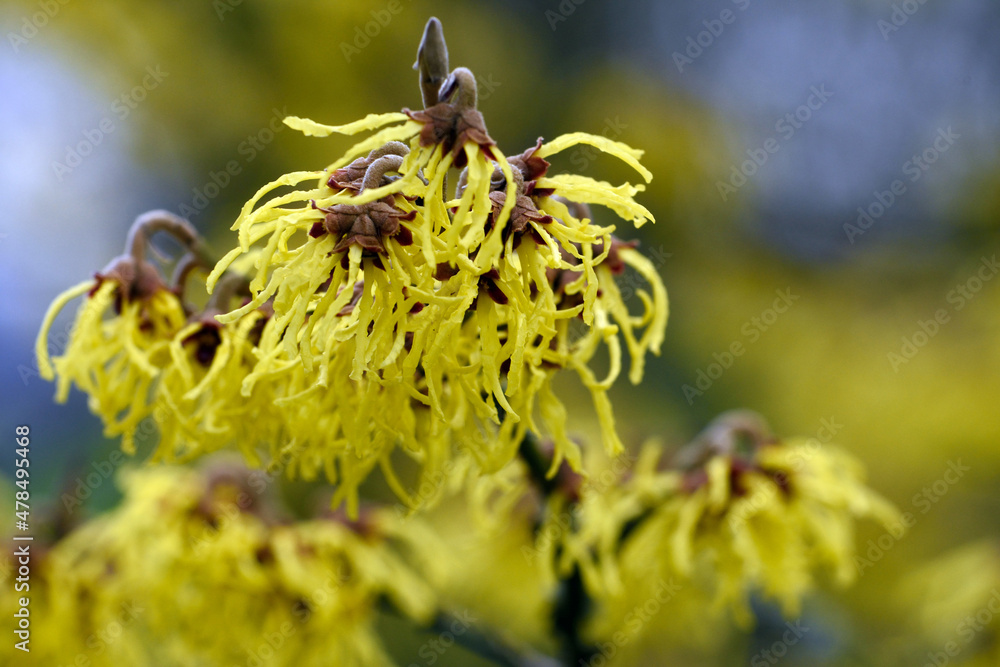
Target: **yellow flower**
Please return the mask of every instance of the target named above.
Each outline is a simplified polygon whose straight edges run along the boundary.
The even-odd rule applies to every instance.
[[[260,339],[257,365],[242,387],[247,397],[258,383],[280,382],[289,393],[276,401],[289,411],[290,451],[301,452],[295,468],[310,478],[320,469],[344,487],[338,497],[354,498],[357,485],[378,465],[403,499],[408,495],[391,471],[388,456],[398,446],[431,471],[457,447],[467,447],[486,472],[496,472],[509,462],[528,431],[552,435],[557,449],[552,471],[565,459],[579,469],[580,451],[567,436],[567,412],[550,385],[555,370],[572,368],[592,393],[608,451],[621,451],[607,392],[620,371],[623,338],[631,358],[630,380],[640,381],[646,352],[658,353],[667,319],[667,295],[655,267],[632,247],[613,238],[614,227],[595,224],[586,203],[602,204],[637,226],[653,216],[633,199],[643,186],[616,186],[575,175],[548,175],[547,157],[584,142],[623,160],[648,181],[652,175],[638,162],[641,152],[602,137],[578,133],[543,142],[508,160],[494,144],[476,107],[476,79],[462,67],[448,73],[443,41],[430,26],[419,54],[426,110],[376,114],[346,125],[331,126],[292,116],[285,123],[314,137],[375,131],[322,171],[292,172],[263,187],[244,207],[234,225],[240,243],[218,263],[208,280],[208,290],[244,253],[257,252],[250,288],[253,299],[217,319],[228,326],[270,303],[275,320]],[[630,313],[614,279],[628,268],[650,285],[639,293],[643,311]],[[612,363],[607,377],[597,378],[588,365],[602,345],[606,346]],[[446,192],[450,168],[463,167],[453,199]],[[573,329],[582,320],[583,335]]]
[[[222,325],[212,319],[213,310],[209,309],[179,329],[170,342],[171,363],[164,368],[153,394],[153,411],[157,421],[160,437],[154,459],[169,462],[184,461],[228,447],[236,446],[251,465],[261,466],[261,449],[274,447],[285,436],[284,417],[275,402],[280,396],[267,385],[245,397],[242,392],[244,383],[256,365],[255,342],[271,322],[266,310],[256,310],[236,324]]]
[[[774,441],[756,416],[732,412],[719,418],[687,453],[697,457],[685,467],[680,492],[665,499],[626,542],[621,555],[621,569],[631,569],[643,562],[663,562],[675,573],[711,590],[717,607],[729,606],[740,623],[750,623],[749,594],[758,592],[779,602],[787,615],[798,615],[802,597],[815,585],[815,570],[831,570],[837,584],[846,585],[854,580],[854,520],[869,517],[887,527],[899,525],[898,511],[863,484],[862,466],[846,452],[813,440],[795,439],[784,442]]]
[[[432,566],[426,554],[434,547],[433,537],[410,523],[404,532],[390,512],[370,511],[354,523],[332,516],[294,523],[278,522],[269,500],[254,491],[261,479],[231,465],[206,472],[163,466],[124,475],[125,499],[119,508],[80,527],[54,546],[32,578],[33,614],[53,632],[33,634],[32,650],[53,664],[75,664],[82,655],[96,665],[228,664],[329,665],[332,655],[338,664],[360,667],[392,664],[375,631],[376,608],[382,598],[416,623],[427,624],[437,610],[436,601],[426,580],[434,581],[434,570],[417,572],[413,565]],[[4,607],[14,588],[5,587]]]
[[[647,182],[652,176],[638,161],[642,152],[598,136],[577,132],[535,145],[507,160],[490,137],[476,105],[476,79],[464,67],[448,72],[443,40],[432,22],[419,54],[425,110],[372,115],[344,126],[328,126],[292,116],[285,123],[312,136],[374,132],[323,170],[288,173],[258,191],[237,217],[238,246],[218,261],[205,282],[214,299],[201,311],[181,301],[183,286],[165,289],[155,267],[143,259],[147,234],[166,228],[194,251],[197,240],[189,226],[163,213],[136,223],[125,256],[108,276],[119,281],[129,268],[138,276],[116,290],[122,316],[103,318],[113,288],[100,289],[84,308],[71,349],[57,363],[63,396],[71,380],[91,395],[97,411],[130,452],[139,421],[152,414],[160,429],[159,460],[182,461],[235,444],[250,464],[282,468],[311,480],[321,472],[339,487],[333,501],[358,511],[358,486],[378,467],[399,497],[412,507],[435,498],[411,492],[458,456],[474,460],[482,472],[495,473],[511,462],[526,434],[537,433],[554,441],[553,475],[564,460],[576,471],[583,465],[580,448],[569,438],[568,413],[552,386],[560,369],[573,370],[592,395],[607,452],[622,451],[607,393],[623,367],[623,341],[630,358],[629,379],[640,382],[646,353],[659,353],[667,318],[667,293],[652,263],[593,219],[588,203],[599,204],[638,226],[653,216],[632,198],[645,186],[613,185],[577,175],[549,174],[547,157],[585,143],[625,161]],[[420,475],[415,484],[397,476],[392,456],[399,450],[415,462]],[[631,310],[615,281],[619,275],[648,286],[636,291],[640,308]],[[220,285],[246,273],[249,299],[219,296]],[[51,309],[39,341],[40,366],[48,369],[44,338],[65,297]],[[597,377],[589,364],[604,349],[611,362],[605,377]],[[119,373],[107,387],[87,380],[107,366]],[[159,314],[164,326],[150,328],[144,319]],[[458,176],[453,198],[448,192],[451,168]]]
[[[187,246],[194,248],[196,235],[188,223],[164,211],[153,211],[137,218],[126,244],[126,254],[116,259],[92,280],[82,282],[58,296],[46,313],[35,345],[41,377],[57,381],[56,401],[64,402],[73,383],[89,396],[90,409],[103,419],[107,436],[122,435],[124,450],[134,452],[134,434],[141,421],[152,414],[150,396],[156,378],[171,359],[169,351],[170,340],[185,325],[186,315],[180,298],[164,284],[157,269],[145,259],[145,246],[149,235],[160,230],[168,231]],[[71,300],[84,295],[86,300],[77,315],[64,354],[50,360],[48,348],[48,333],[57,315]]]
[[[122,435],[122,449],[134,454],[137,437],[152,433],[143,420],[154,421],[160,436],[154,459],[169,461],[186,460],[225,447],[238,446],[248,461],[260,465],[260,447],[273,447],[285,437],[283,417],[274,404],[281,395],[266,388],[244,397],[243,386],[257,365],[256,343],[271,321],[268,309],[258,309],[233,325],[220,325],[213,316],[229,308],[245,280],[238,275],[227,275],[227,288],[220,290],[201,313],[191,315],[192,307],[181,299],[199,263],[200,240],[187,222],[162,210],[140,215],[130,231],[125,255],[117,258],[93,280],[84,282],[59,296],[47,311],[36,345],[41,377],[57,380],[57,401],[64,402],[74,384],[89,397],[91,409],[103,419],[107,437]],[[189,252],[178,261],[172,286],[167,286],[157,267],[145,258],[149,236],[162,230],[171,233]],[[86,293],[64,353],[52,360],[48,353],[48,333],[57,315],[68,302]]]
[[[942,654],[945,658],[954,657],[956,650],[961,652],[962,665],[995,665],[1000,659],[1000,643],[997,639],[997,632],[1000,627],[1000,546],[995,539],[986,539],[957,548],[917,568],[902,580],[898,597],[900,609],[912,623],[915,634],[923,640],[905,642],[916,660],[927,660],[929,655]]]
[[[819,572],[830,572],[837,583],[845,586],[855,578],[854,523],[867,517],[895,530],[900,524],[898,511],[864,485],[861,465],[842,450],[805,439],[775,440],[757,415],[737,411],[722,416],[665,467],[663,449],[655,443],[647,443],[638,454],[608,458],[602,451],[586,448],[585,477],[563,462],[554,476],[545,477],[554,447],[522,449],[523,465],[510,467],[481,486],[471,505],[503,526],[520,522],[527,508],[535,537],[521,549],[527,561],[539,568],[547,589],[554,589],[577,577],[593,605],[582,620],[584,637],[595,646],[614,640],[625,661],[641,659],[645,651],[695,647],[704,652],[728,627],[727,610],[743,625],[753,622],[748,598],[757,593],[778,601],[787,615],[798,615],[802,598],[815,587]]]

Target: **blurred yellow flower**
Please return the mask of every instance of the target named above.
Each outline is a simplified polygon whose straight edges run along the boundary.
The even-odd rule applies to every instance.
[[[337,656],[337,663],[357,667],[392,664],[374,631],[376,608],[383,596],[398,611],[422,624],[429,622],[438,607],[427,581],[434,579],[433,569],[416,571],[414,564],[434,564],[425,554],[434,546],[433,537],[412,524],[403,531],[391,512],[371,511],[355,523],[333,516],[295,523],[279,521],[269,501],[254,491],[256,483],[247,470],[227,465],[203,472],[167,466],[128,473],[122,479],[125,497],[121,507],[92,521],[62,539],[44,557],[32,580],[32,614],[36,624],[31,653],[47,664],[78,664],[81,658],[95,665],[170,665],[217,664],[329,665],[331,656]],[[12,604],[13,586],[5,586],[1,606]],[[1,654],[11,661],[13,649],[8,642]]]
[[[41,377],[50,380],[57,379],[57,400],[64,403],[73,384],[89,395],[89,408],[103,419],[106,436],[122,435],[124,450],[134,452],[134,434],[141,421],[152,414],[150,396],[154,382],[162,369],[171,362],[170,340],[185,324],[186,314],[179,296],[165,285],[156,267],[145,259],[147,237],[158,231],[168,231],[187,247],[195,249],[196,235],[188,223],[164,211],[153,211],[138,218],[130,231],[125,253],[92,279],[79,284],[58,296],[46,313],[36,343],[36,353]],[[84,294],[87,298],[78,313],[64,353],[53,360],[49,356],[48,333],[56,317],[67,303]]]
[[[729,606],[740,624],[752,621],[747,597],[756,591],[779,602],[787,616],[799,615],[801,598],[816,585],[814,571],[830,569],[838,585],[850,584],[856,576],[854,560],[854,520],[868,517],[887,527],[900,525],[898,511],[863,484],[863,470],[858,462],[842,450],[807,439],[774,440],[755,416],[732,412],[719,418],[690,451],[700,457],[684,468],[681,492],[663,502],[639,528],[622,553],[623,568],[652,560],[668,563],[675,572],[709,587],[718,607]]]
[[[921,641],[907,643],[907,648],[919,659],[931,663],[948,664],[958,657],[962,665],[995,665],[1000,659],[1000,643],[997,638],[1000,627],[1000,546],[994,538],[964,545],[912,570],[900,583],[898,600]]]

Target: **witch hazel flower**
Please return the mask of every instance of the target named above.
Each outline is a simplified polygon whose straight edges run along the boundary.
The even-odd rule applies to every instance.
[[[233,227],[240,242],[209,275],[209,289],[236,258],[259,248],[250,287],[253,299],[218,320],[233,323],[268,302],[273,305],[275,324],[260,344],[261,366],[246,387],[300,363],[299,397],[337,385],[344,404],[354,404],[351,394],[375,400],[369,387],[410,405],[430,433],[473,427],[493,433],[490,446],[474,449],[485,469],[498,469],[511,459],[526,431],[555,432],[558,456],[580,466],[579,450],[564,436],[566,412],[549,383],[559,368],[573,368],[593,394],[609,450],[620,449],[606,392],[620,369],[623,337],[632,357],[632,381],[641,379],[643,355],[658,350],[666,320],[667,296],[655,269],[637,251],[613,238],[614,225],[597,225],[586,204],[602,205],[637,226],[653,218],[634,198],[643,185],[616,186],[575,174],[550,174],[547,157],[585,142],[625,161],[647,182],[652,176],[638,161],[642,152],[603,138],[579,132],[539,143],[508,160],[490,136],[477,105],[476,79],[467,68],[451,69],[439,22],[429,21],[417,58],[425,109],[373,115],[339,127],[290,116],[285,123],[311,136],[373,132],[323,170],[291,172],[266,185],[247,203]],[[643,314],[629,314],[613,279],[627,266],[637,270],[652,286],[642,297]],[[363,441],[415,441],[413,428],[401,430],[372,423]],[[596,378],[587,365],[601,346],[608,346],[613,368],[606,378]],[[572,337],[571,323],[580,320],[588,333]],[[333,374],[347,373],[351,387]],[[453,198],[448,181],[457,183]]]
[[[141,421],[152,414],[150,396],[156,378],[171,359],[169,350],[171,338],[184,326],[187,316],[177,291],[168,286],[157,267],[147,259],[149,237],[158,232],[165,232],[173,237],[192,253],[197,250],[198,237],[188,222],[165,211],[152,211],[137,218],[129,233],[125,252],[92,278],[82,282],[59,295],[46,312],[36,343],[36,353],[41,377],[56,381],[58,402],[66,402],[71,386],[75,385],[89,396],[89,408],[104,421],[106,436],[123,435],[123,449],[134,450],[134,434]],[[85,299],[77,314],[65,351],[53,360],[49,355],[48,334],[56,317],[69,302],[81,296]]]
[[[287,125],[315,137],[368,134],[325,168],[287,173],[262,188],[245,204],[232,227],[238,242],[209,272],[204,286],[215,295],[207,308],[181,304],[180,293],[156,289],[152,273],[140,262],[135,286],[125,285],[125,302],[175,308],[168,329],[159,335],[156,362],[134,362],[113,393],[143,407],[115,432],[133,432],[138,417],[156,409],[161,413],[159,459],[185,460],[234,444],[252,465],[281,465],[291,474],[311,478],[321,473],[340,487],[334,498],[356,508],[358,487],[377,467],[406,504],[417,504],[392,459],[398,451],[415,462],[422,481],[456,458],[470,458],[481,472],[493,473],[510,463],[526,434],[550,437],[554,443],[553,474],[564,460],[576,471],[583,466],[580,449],[569,437],[569,413],[552,385],[559,371],[572,370],[592,395],[606,449],[613,454],[621,450],[607,393],[630,356],[629,380],[640,382],[646,353],[658,353],[667,319],[667,294],[654,266],[589,208],[599,205],[638,227],[654,216],[633,198],[645,185],[615,185],[574,174],[554,173],[547,158],[579,144],[589,144],[627,163],[647,183],[652,176],[639,162],[642,152],[602,137],[579,132],[536,143],[508,159],[491,137],[477,103],[476,78],[466,67],[451,68],[439,21],[430,19],[416,58],[424,109],[376,114],[338,127],[290,116]],[[638,291],[640,311],[631,312],[614,280],[626,270],[636,272],[650,287]],[[77,383],[102,362],[73,353]],[[600,352],[611,360],[607,374],[598,378],[590,364]],[[125,407],[111,404],[102,410],[108,423]],[[238,294],[227,293],[226,282],[240,281]],[[114,298],[108,286],[95,304]],[[109,393],[81,383],[91,395]],[[246,426],[248,413],[257,416],[253,429]]]

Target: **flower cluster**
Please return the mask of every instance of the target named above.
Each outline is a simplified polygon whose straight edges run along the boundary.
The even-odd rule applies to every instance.
[[[46,321],[38,347],[43,376],[53,376],[46,354],[45,330],[67,298],[91,290],[66,353],[55,362],[62,400],[72,382],[88,393],[111,434],[123,433],[127,450],[138,421],[153,413],[161,431],[158,457],[176,461],[235,444],[253,465],[285,458],[289,472],[310,479],[322,473],[339,486],[335,502],[343,500],[356,512],[359,486],[376,467],[405,503],[420,504],[397,472],[397,451],[411,458],[426,479],[458,455],[470,458],[480,472],[495,473],[512,460],[527,433],[544,435],[556,443],[552,474],[564,460],[580,471],[582,453],[568,435],[567,411],[551,386],[560,368],[575,372],[593,397],[607,451],[621,452],[608,393],[628,357],[630,381],[641,381],[646,353],[659,353],[667,318],[667,294],[654,265],[631,244],[614,237],[615,226],[596,223],[589,204],[601,205],[638,227],[653,216],[633,198],[644,185],[614,185],[576,174],[550,173],[549,157],[578,144],[589,144],[633,167],[645,182],[652,176],[638,161],[642,152],[599,136],[577,132],[538,143],[508,160],[489,136],[476,103],[476,78],[464,67],[448,72],[446,49],[433,20],[419,52],[425,109],[375,115],[338,127],[290,116],[285,123],[312,136],[374,132],[323,170],[288,173],[257,191],[233,225],[239,244],[216,264],[205,285],[214,298],[198,316],[182,303],[180,288],[170,291],[151,278],[135,288],[104,276],[59,298]],[[638,291],[639,312],[631,312],[614,280],[627,270],[639,274],[649,285]],[[610,359],[606,376],[598,378],[590,364],[599,353]],[[128,259],[143,275],[158,276],[139,254]],[[112,317],[104,317],[113,299],[118,305]]]
[[[75,530],[52,547],[36,567],[31,584],[33,622],[37,623],[31,652],[45,664],[133,665],[152,664],[188,665],[201,664],[328,665],[334,655],[338,664],[360,667],[392,664],[374,630],[377,607],[386,603],[405,616],[426,624],[436,612],[436,600],[426,581],[434,579],[433,562],[426,557],[435,541],[411,521],[403,532],[391,512],[366,510],[356,522],[331,513],[291,524],[268,497],[257,492],[260,482],[240,466],[218,465],[200,472],[166,465],[123,476],[125,499],[119,508]],[[5,584],[0,607],[14,606],[14,586]],[[9,665],[14,651],[8,642],[4,649]],[[427,567],[416,571],[414,563],[424,563]]]
[[[777,440],[753,413],[727,413],[668,461],[654,443],[633,457],[618,438],[608,392],[625,369],[631,383],[641,382],[647,354],[659,354],[668,317],[668,298],[656,266],[602,217],[609,213],[637,227],[654,218],[635,198],[651,179],[638,150],[603,137],[577,132],[538,142],[507,157],[492,138],[477,104],[476,79],[468,69],[450,67],[439,22],[429,21],[417,57],[423,109],[377,114],[338,127],[291,116],[284,123],[312,137],[366,135],[325,168],[287,173],[256,191],[233,222],[234,248],[212,259],[190,223],[162,210],[138,217],[121,256],[90,279],[59,295],[45,316],[36,346],[40,375],[56,381],[59,402],[76,386],[127,452],[136,452],[152,421],[159,435],[151,458],[164,464],[185,463],[220,450],[238,450],[250,466],[308,481],[323,476],[331,483],[332,508],[293,522],[262,494],[246,470],[229,464],[206,472],[167,465],[126,475],[123,506],[73,532],[44,555],[37,600],[44,619],[60,629],[38,635],[74,639],[39,649],[51,663],[76,663],[104,627],[119,627],[117,640],[101,650],[109,664],[391,664],[374,631],[377,605],[389,605],[425,629],[451,609],[491,601],[482,618],[506,629],[522,654],[513,659],[484,634],[476,640],[509,664],[537,664],[531,650],[560,655],[565,664],[591,664],[601,645],[666,632],[680,644],[706,638],[716,625],[751,623],[750,599],[762,595],[793,616],[824,572],[843,585],[853,580],[854,524],[862,518],[896,526],[896,510],[864,485],[861,466],[845,452],[807,440]],[[633,168],[643,183],[618,185],[559,170],[548,158],[584,143]],[[591,395],[602,446],[584,446],[571,435],[568,410],[554,388],[563,370],[575,375]],[[396,512],[361,505],[361,487],[376,469],[399,500]],[[48,334],[64,306],[83,296],[65,351],[52,357]],[[452,533],[446,550],[422,518],[400,522],[416,508],[427,509],[445,495],[462,498],[460,510],[428,515],[437,533]],[[167,233],[183,250],[167,278],[169,258],[156,261],[152,238]],[[615,282],[623,274],[636,289],[632,304]],[[649,605],[671,610],[655,623]],[[494,531],[468,530],[469,519]]]
[[[753,622],[749,601],[755,597],[777,602],[788,618],[798,617],[803,600],[828,578],[841,587],[856,578],[855,523],[866,518],[892,530],[902,525],[898,511],[864,484],[860,463],[840,448],[804,438],[777,439],[757,414],[739,411],[722,414],[688,446],[667,457],[661,444],[651,441],[634,453],[627,451],[614,458],[594,448],[585,449],[585,477],[563,463],[555,476],[546,475],[554,448],[551,442],[529,443],[521,453],[521,463],[478,483],[471,503],[464,500],[460,519],[451,518],[452,506],[433,520],[435,530],[452,531],[452,523],[479,525],[479,537],[458,537],[485,553],[471,574],[458,567],[442,594],[466,599],[453,591],[494,570],[517,572],[508,578],[529,581],[542,590],[538,601],[530,597],[514,606],[529,609],[542,600],[590,600],[575,607],[584,646],[595,647],[614,640],[617,651],[639,662],[643,646],[668,637],[670,645],[706,651],[734,624],[745,627]],[[510,605],[492,613],[501,617],[515,613]]]
[[[73,384],[88,395],[91,410],[103,419],[106,437],[121,436],[124,451],[135,453],[137,437],[150,432],[144,422],[154,420],[159,431],[158,460],[181,461],[237,443],[251,461],[258,461],[257,446],[281,435],[268,416],[277,418],[272,395],[240,396],[243,380],[253,369],[255,344],[268,320],[262,311],[236,325],[221,325],[213,316],[230,308],[230,300],[239,296],[239,276],[227,276],[225,287],[201,307],[193,306],[184,295],[205,260],[202,242],[188,222],[165,211],[152,211],[137,218],[130,231],[125,253],[91,278],[60,295],[47,311],[35,348],[42,378],[57,380],[57,401],[65,401]],[[48,332],[60,311],[70,300],[85,295],[63,354],[53,359],[49,353]],[[169,281],[148,254],[154,234],[167,233],[186,249]],[[262,416],[261,422],[249,422],[247,414]]]
[[[815,587],[818,572],[829,572],[837,584],[846,585],[855,578],[854,523],[861,518],[873,519],[888,528],[900,525],[897,510],[863,484],[860,464],[842,450],[807,439],[780,440],[770,435],[766,425],[755,413],[732,412],[721,416],[694,441],[665,464],[661,447],[650,442],[637,456],[588,462],[592,475],[586,479],[564,466],[551,481],[525,466],[519,474],[533,483],[509,483],[507,492],[492,484],[494,498],[512,494],[522,500],[505,499],[501,506],[534,513],[535,544],[521,548],[527,560],[543,564],[550,587],[577,574],[590,598],[600,603],[590,622],[593,636],[604,639],[625,626],[626,613],[647,597],[655,597],[656,587],[667,581],[677,585],[668,605],[679,610],[670,620],[681,635],[693,630],[676,621],[681,616],[697,619],[698,624],[728,609],[739,625],[751,623],[750,596],[758,594],[778,602],[787,616],[799,615],[802,598]]]
[[[802,596],[815,586],[815,571],[829,571],[838,585],[850,584],[856,576],[854,561],[854,526],[856,519],[872,519],[887,527],[899,525],[899,513],[886,501],[864,485],[861,465],[844,451],[809,439],[776,440],[758,416],[738,411],[721,416],[689,448],[680,453],[668,472],[673,482],[637,479],[637,493],[647,493],[650,485],[674,486],[674,490],[650,510],[622,548],[619,558],[620,572],[635,572],[638,563],[661,563],[666,573],[694,582],[709,592],[715,608],[730,608],[739,624],[750,624],[749,595],[757,593],[778,602],[787,616],[799,615]]]

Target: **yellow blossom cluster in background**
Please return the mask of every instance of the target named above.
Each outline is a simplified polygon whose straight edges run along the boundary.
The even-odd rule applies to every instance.
[[[436,611],[435,596],[428,582],[438,575],[431,555],[435,537],[412,522],[403,533],[393,512],[370,511],[355,522],[331,514],[293,523],[270,498],[258,494],[259,483],[244,468],[228,463],[197,471],[168,465],[132,472],[122,478],[124,500],[119,508],[76,529],[36,557],[31,593],[34,638],[30,655],[36,664],[77,664],[80,659],[94,665],[210,665],[233,664],[328,665],[333,654],[339,664],[355,666],[390,664],[374,628],[376,613],[383,598],[400,614],[427,623]],[[9,568],[1,606],[12,611],[17,604]],[[8,641],[2,649],[6,664],[18,664],[18,653]]]

